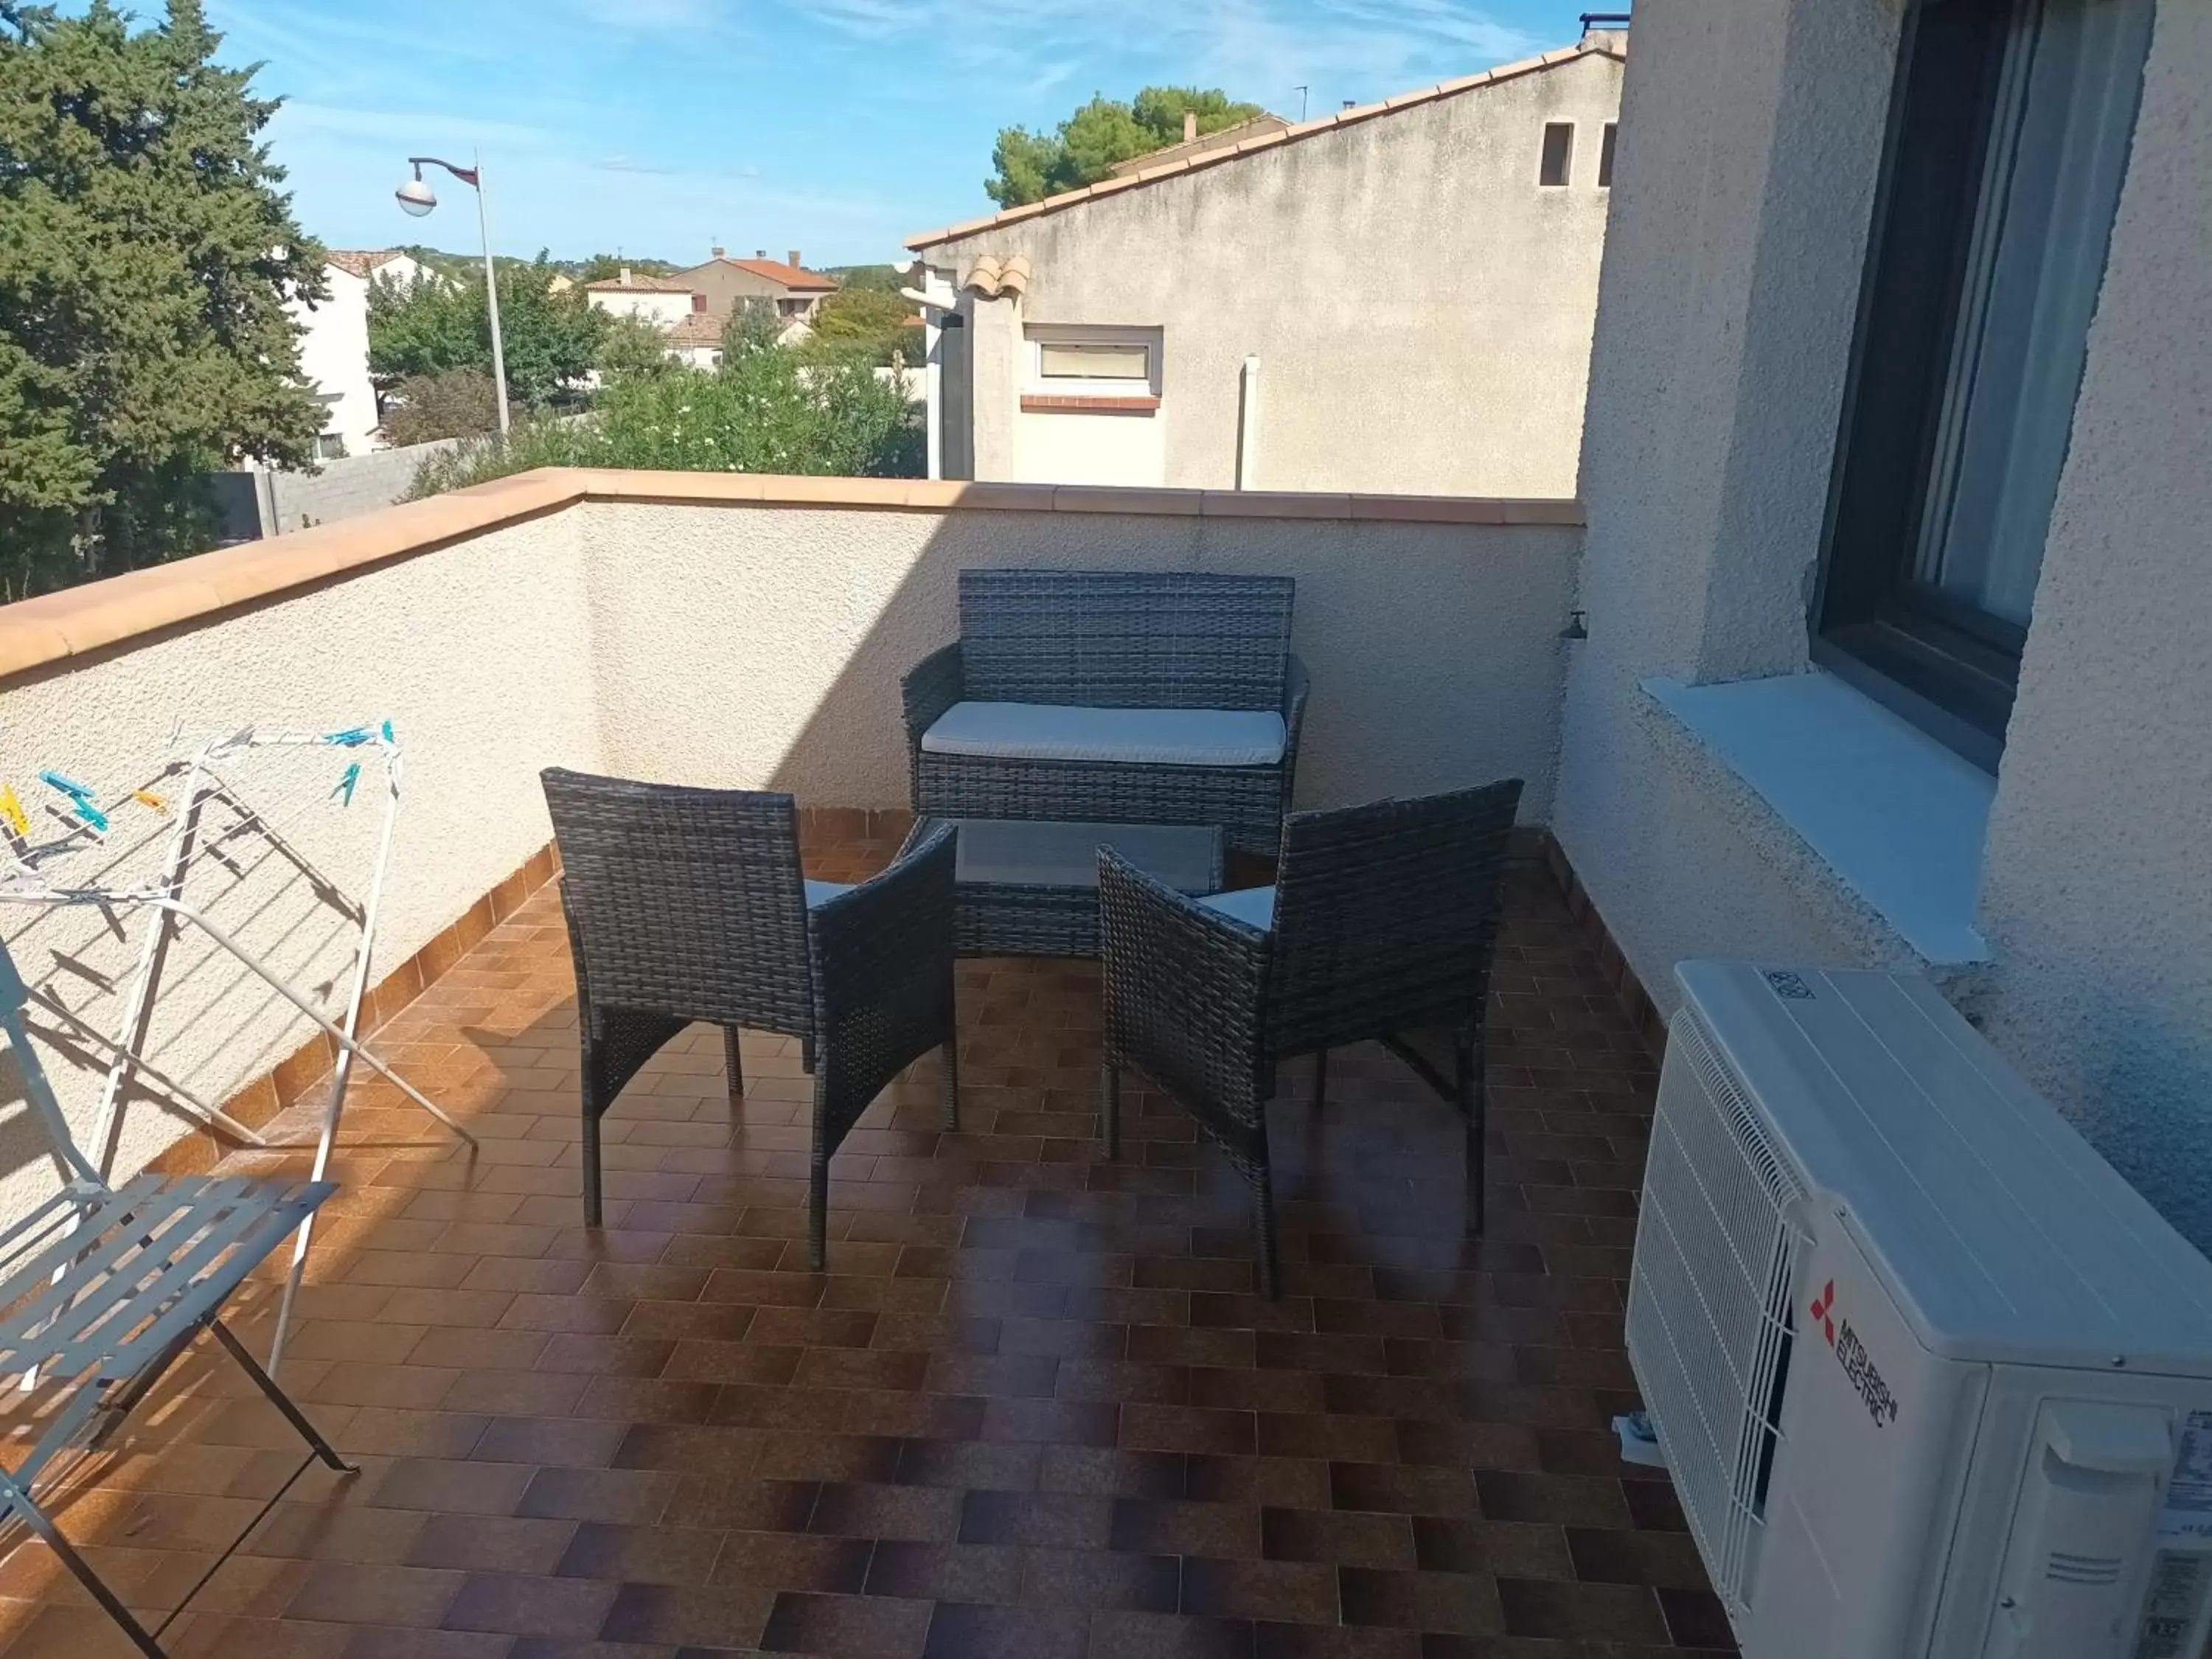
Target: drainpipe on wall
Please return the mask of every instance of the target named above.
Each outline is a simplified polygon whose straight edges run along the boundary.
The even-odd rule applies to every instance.
[[[1243,362],[1240,380],[1239,415],[1235,488],[1240,491],[1256,489],[1257,425],[1260,371],[1260,358],[1256,356],[1248,356]]]

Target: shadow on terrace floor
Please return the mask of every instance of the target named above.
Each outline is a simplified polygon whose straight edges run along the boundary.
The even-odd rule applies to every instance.
[[[485,1144],[471,1162],[374,1080],[357,1085],[340,1176],[283,1375],[362,1474],[302,1474],[295,1440],[230,1368],[196,1360],[138,1418],[119,1458],[82,1483],[64,1523],[131,1603],[172,1625],[172,1654],[354,1659],[647,1659],[769,1651],[854,1656],[1358,1656],[1389,1659],[1651,1659],[1724,1647],[1727,1635],[1668,1486],[1618,1464],[1607,1422],[1631,1397],[1619,1326],[1653,1071],[1547,881],[1516,878],[1492,1007],[1492,1237],[1465,1243],[1456,1122],[1376,1050],[1340,1055],[1325,1112],[1311,1112],[1304,1066],[1274,1108],[1287,1293],[1273,1306],[1256,1298],[1247,1193],[1164,1098],[1136,1091],[1126,1159],[1107,1165],[1096,1150],[1096,970],[1084,963],[963,963],[963,1133],[939,1134],[933,1076],[901,1084],[853,1136],[834,1167],[829,1274],[804,1270],[806,1085],[789,1042],[748,1040],[749,1097],[726,1100],[717,1033],[690,1031],[638,1080],[607,1122],[608,1229],[579,1226],[574,1007],[556,896],[543,891],[383,1032],[385,1051],[469,1118]],[[34,1542],[0,1564],[6,1659],[130,1651]],[[810,856],[815,874],[863,874],[890,847],[849,842]],[[273,1298],[263,1283],[240,1322],[260,1346]]]

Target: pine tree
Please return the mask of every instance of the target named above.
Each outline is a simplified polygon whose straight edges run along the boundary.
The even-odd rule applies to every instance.
[[[228,70],[211,62],[222,38],[207,26],[198,0],[170,0],[165,24],[136,31],[108,0],[94,0],[81,16],[0,0],[0,586],[10,599],[175,556],[207,545],[210,521],[201,477],[248,456],[278,465],[309,465],[322,410],[299,374],[297,330],[285,301],[324,299],[321,248],[301,232],[260,134],[277,105],[250,94],[252,70]]]

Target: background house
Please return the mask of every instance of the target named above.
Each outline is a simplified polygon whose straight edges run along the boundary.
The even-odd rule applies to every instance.
[[[313,384],[324,410],[324,425],[317,441],[318,459],[362,453],[375,446],[380,412],[368,368],[368,303],[371,280],[398,261],[415,262],[398,253],[331,250],[323,270],[330,297],[313,304],[295,301],[288,307],[299,327],[301,374]]]
[[[803,269],[799,250],[791,250],[785,262],[770,260],[763,249],[750,259],[732,259],[721,247],[715,247],[706,263],[673,274],[671,279],[707,295],[707,310],[715,317],[726,319],[739,302],[750,301],[769,304],[786,329],[811,323],[822,301],[838,289],[836,279]]]
[[[694,313],[708,310],[708,297],[682,279],[656,277],[623,266],[617,276],[586,283],[586,303],[593,308],[646,321],[665,330],[675,326]]]
[[[1218,146],[1203,138],[1088,188],[914,238],[931,300],[932,452],[937,477],[1099,483],[1539,495],[1573,494],[1626,35],[1595,31],[1576,46],[1401,98]],[[1000,274],[1026,261],[1011,292]]]

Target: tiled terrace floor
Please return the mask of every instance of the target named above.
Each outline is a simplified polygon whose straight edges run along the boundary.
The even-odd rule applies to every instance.
[[[1379,1051],[1338,1055],[1325,1111],[1311,1111],[1303,1067],[1273,1113],[1287,1292],[1273,1306],[1255,1297],[1247,1194],[1164,1098],[1135,1091],[1126,1159],[1103,1164],[1095,1144],[1096,972],[1085,963],[963,965],[964,1133],[939,1134],[932,1075],[879,1103],[835,1165],[829,1273],[805,1270],[805,1085],[791,1043],[748,1042],[749,1097],[727,1101],[717,1033],[692,1031],[635,1084],[608,1121],[608,1228],[579,1226],[574,1004],[556,898],[544,890],[382,1033],[384,1048],[471,1121],[484,1148],[471,1160],[376,1085],[357,1085],[344,1159],[283,1376],[362,1474],[300,1475],[297,1441],[230,1368],[196,1360],[141,1414],[120,1457],[82,1483],[64,1523],[131,1603],[157,1617],[185,1604],[167,1638],[173,1654],[356,1659],[630,1659],[756,1650],[858,1656],[1646,1659],[1723,1648],[1727,1634],[1667,1485],[1619,1465],[1607,1423],[1632,1401],[1619,1321],[1653,1071],[1545,879],[1517,878],[1492,1011],[1492,1231],[1465,1243],[1456,1122]],[[0,1568],[8,1659],[129,1651],[40,1546],[22,1543]],[[851,877],[889,850],[855,842],[821,852],[817,873]],[[266,1285],[242,1323],[265,1342]]]

